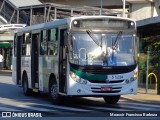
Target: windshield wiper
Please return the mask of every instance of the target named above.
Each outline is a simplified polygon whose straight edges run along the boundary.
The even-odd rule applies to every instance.
[[[112,49],[115,50],[116,50],[118,43],[122,35],[122,31],[118,31],[120,32],[118,33],[115,41],[113,45],[112,44]]]
[[[112,50],[111,63],[112,65],[116,65],[117,64],[116,61],[116,57],[114,55],[115,51],[118,47],[117,48],[118,44],[118,43],[122,35],[122,31],[118,31],[120,32],[118,33],[115,41],[113,45],[112,43]]]
[[[98,46],[102,47],[102,45],[92,32],[91,30],[86,30],[87,33]]]

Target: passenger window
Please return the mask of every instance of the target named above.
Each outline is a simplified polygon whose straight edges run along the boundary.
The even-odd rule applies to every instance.
[[[57,34],[58,36],[57,32],[58,30],[54,28],[54,29],[49,30],[49,35],[48,48],[48,55],[57,55],[58,51],[58,46],[57,37],[58,39]]]
[[[21,37],[22,45],[22,55],[26,55],[26,42],[24,37],[24,33]]]
[[[40,55],[46,55],[47,53],[47,42],[48,34],[47,36],[48,31],[46,30],[44,30],[40,33],[42,33],[41,36],[40,50]]]
[[[26,33],[25,35],[26,45],[26,56],[30,56],[31,50],[31,34],[30,33]]]

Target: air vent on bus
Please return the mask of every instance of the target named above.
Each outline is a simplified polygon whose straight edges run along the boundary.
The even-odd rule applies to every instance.
[[[119,93],[121,91],[119,90],[115,91],[91,91],[94,93]]]

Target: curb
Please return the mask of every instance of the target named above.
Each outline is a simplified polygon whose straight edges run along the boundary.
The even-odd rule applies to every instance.
[[[160,100],[156,99],[152,99],[138,98],[134,98],[127,96],[122,96],[122,99],[130,100],[140,102],[148,102],[149,103],[154,102],[158,102],[159,104]]]
[[[131,100],[138,101],[143,101],[141,100],[145,101],[147,100],[141,99],[132,98],[130,97],[122,96],[123,99]]]

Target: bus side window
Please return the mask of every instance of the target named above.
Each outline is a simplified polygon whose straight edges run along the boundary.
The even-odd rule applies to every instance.
[[[31,48],[31,34],[30,33],[26,33],[25,35],[26,45],[26,56],[30,56],[31,50],[30,52]]]
[[[24,33],[21,37],[22,45],[22,55],[26,55],[26,40],[24,36],[26,35]]]
[[[47,53],[47,38],[48,40],[47,30],[43,30],[41,33],[41,37],[40,50],[40,55],[46,55]]]
[[[57,55],[58,49],[57,51],[58,47],[57,43],[58,45],[57,40],[57,29],[55,28],[51,29],[49,31],[49,37],[48,41],[49,39],[48,44],[48,55]]]

